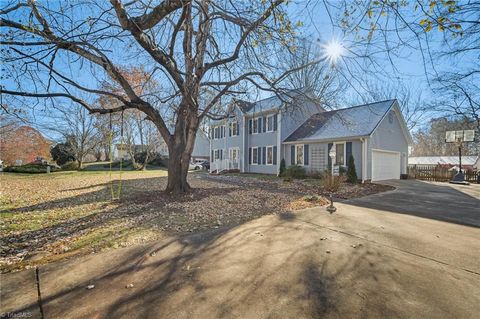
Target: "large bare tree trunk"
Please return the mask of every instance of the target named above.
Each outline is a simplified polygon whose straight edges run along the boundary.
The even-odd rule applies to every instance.
[[[189,166],[191,155],[194,145],[199,122],[195,112],[186,111],[186,114],[182,117],[177,118],[176,130],[173,137],[174,143],[170,143],[169,148],[168,180],[166,191],[168,193],[181,193],[188,192],[191,188],[187,180]]]

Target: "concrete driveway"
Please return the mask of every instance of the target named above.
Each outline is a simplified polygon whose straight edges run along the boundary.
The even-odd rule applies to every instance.
[[[381,182],[396,187],[395,191],[378,194],[348,201],[348,203],[358,206],[372,208],[389,212],[407,214],[427,218],[477,227],[480,227],[480,184],[460,185],[445,183],[428,182],[413,180],[393,180]]]
[[[39,268],[45,318],[477,318],[480,311],[480,229],[455,222],[419,217],[415,214],[363,207],[365,203],[382,201],[401,192],[413,194],[414,190],[408,191],[409,182],[395,191],[357,202],[337,203],[337,213],[329,215],[323,206],[287,214],[266,216],[233,228],[225,228],[204,234],[175,238],[52,264]],[[34,270],[26,270],[21,272],[1,275],[1,312],[24,313],[33,318],[39,318]],[[96,285],[93,289],[85,289],[90,284]],[[464,211],[460,203],[456,210]]]

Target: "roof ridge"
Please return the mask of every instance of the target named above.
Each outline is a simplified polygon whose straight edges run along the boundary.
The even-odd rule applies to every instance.
[[[359,105],[349,106],[351,107],[341,108],[324,112],[325,114],[326,112],[339,111],[346,110],[354,108],[366,106],[370,105],[383,103],[391,101],[392,103],[398,99],[389,99],[385,100],[379,101],[367,103]]]

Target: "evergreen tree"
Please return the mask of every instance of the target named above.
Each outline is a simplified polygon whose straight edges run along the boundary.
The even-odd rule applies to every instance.
[[[284,160],[283,158],[280,163],[279,174],[280,178],[281,177],[285,176],[286,168],[285,158]]]
[[[357,177],[355,165],[354,160],[353,154],[352,156],[351,154],[348,160],[347,179],[348,182],[352,183],[356,183],[357,181]]]

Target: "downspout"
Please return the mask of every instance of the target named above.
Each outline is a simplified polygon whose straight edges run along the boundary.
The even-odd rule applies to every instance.
[[[210,167],[209,171],[211,174],[212,170],[212,166],[214,158],[212,156],[212,138],[211,133],[212,135],[212,127],[210,123],[209,128],[209,151],[210,163]]]
[[[282,119],[281,112],[278,112],[277,119],[277,155],[276,153],[277,159],[277,168],[276,166],[277,173],[277,177],[279,174],[281,158],[281,148],[282,144],[281,131],[281,127]]]
[[[246,155],[245,148],[246,129],[246,118],[244,114],[242,117],[243,122],[242,125],[243,126],[242,133],[242,153],[241,172],[244,173],[245,171],[245,153]]]
[[[365,183],[366,169],[366,159],[367,161],[365,154],[366,154],[365,150],[366,146],[366,138],[362,137],[361,139],[362,145],[362,166],[361,170],[362,174],[362,183]]]

